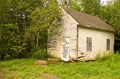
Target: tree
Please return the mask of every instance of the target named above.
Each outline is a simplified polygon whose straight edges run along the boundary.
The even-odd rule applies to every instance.
[[[74,0],[70,0],[70,1],[69,5],[71,9],[79,11],[82,11],[83,7],[82,9],[81,1],[75,2]]]
[[[91,15],[95,15],[95,16],[99,15],[100,9],[100,0],[78,0],[76,1],[72,0],[70,4],[70,7],[73,9],[78,10]]]
[[[83,6],[83,12],[84,12],[91,15],[99,15],[100,7],[100,0],[82,0],[81,4],[82,3],[81,5]]]
[[[116,31],[115,32],[115,50],[119,50],[120,51],[119,49],[120,45],[120,20],[119,22],[120,18],[120,3],[119,5],[120,1],[118,0],[116,1],[115,1],[114,5],[110,5],[102,7],[100,13],[99,17],[100,17],[105,21],[112,26],[113,26]]]
[[[39,7],[35,8],[35,10],[31,13],[29,18],[31,19],[31,23],[30,26],[31,24],[30,28],[28,28],[26,32],[27,36],[26,34],[27,38],[26,36],[27,39],[31,38],[31,40],[30,40],[32,45],[36,48],[36,50],[41,47],[47,47],[47,40],[48,34],[48,30],[50,26],[54,27],[56,23],[55,24],[55,20],[56,20],[58,19],[60,15],[60,11],[57,3],[56,0],[52,0],[50,1],[46,4],[44,4]]]
[[[13,9],[11,7],[11,3],[10,5],[11,1],[9,0],[3,0],[5,1],[0,1],[0,55],[2,55],[2,59],[4,59],[4,56],[8,54],[11,54],[13,52],[9,51],[11,47],[11,46],[15,45],[15,41],[17,41],[17,31],[15,31],[19,28],[15,25],[15,19],[14,21],[15,15]]]
[[[42,47],[46,47],[47,45],[47,36],[48,32],[47,31],[49,27],[49,26],[53,26],[55,25],[54,21],[57,20],[59,13],[59,8],[58,8],[56,0],[31,0],[1,0],[0,3],[0,44],[0,57],[2,53],[2,58],[3,60],[5,56],[8,55],[12,56],[13,58],[20,57],[24,57],[28,54],[26,53],[32,54],[30,53],[32,49],[37,50],[40,46]]]

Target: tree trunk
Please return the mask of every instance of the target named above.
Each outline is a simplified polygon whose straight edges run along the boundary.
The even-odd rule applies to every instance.
[[[37,32],[36,43],[36,51],[39,45],[39,32]]]

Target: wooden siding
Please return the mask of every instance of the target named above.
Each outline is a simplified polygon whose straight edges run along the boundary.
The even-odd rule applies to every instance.
[[[102,31],[90,29],[81,27],[79,27],[79,31],[78,42],[78,48],[79,52],[78,50],[78,56],[81,56],[80,52],[81,53],[86,57],[84,58],[89,60],[90,59],[94,59],[97,54],[101,54],[101,55],[109,50],[106,50],[106,46],[107,42],[106,44],[107,41],[105,40],[110,39],[110,50],[108,51],[113,51],[114,49],[114,33]],[[87,50],[86,39],[88,37],[92,37],[92,51],[87,51],[86,48]]]
[[[56,35],[51,36],[47,36],[49,37],[48,42],[48,52],[52,55],[56,57],[57,57],[61,58],[62,48],[63,47],[62,44],[65,43],[65,39],[68,38],[70,39],[69,50],[69,57],[73,59],[76,59],[77,57],[77,27],[78,23],[68,14],[62,9],[63,14],[62,15],[61,19],[62,19],[61,23],[62,23],[60,27],[58,28],[60,32],[56,33]],[[61,34],[59,35],[57,37],[57,34]],[[52,30],[51,28],[50,30]]]

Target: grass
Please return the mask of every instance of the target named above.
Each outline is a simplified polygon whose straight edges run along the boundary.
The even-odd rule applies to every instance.
[[[0,78],[5,79],[43,79],[45,78],[41,78],[41,74],[44,73],[56,76],[62,79],[120,79],[120,55],[118,54],[114,54],[116,55],[112,55],[108,57],[103,60],[104,59],[100,60],[100,59],[97,61],[83,62],[67,63],[60,62],[58,63],[49,63],[47,67],[45,67],[35,66],[34,63],[36,60],[34,59],[18,59],[7,61],[0,61]]]

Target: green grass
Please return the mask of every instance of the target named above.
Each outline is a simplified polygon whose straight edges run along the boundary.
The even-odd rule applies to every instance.
[[[83,62],[67,63],[60,62],[58,63],[49,63],[47,67],[45,67],[35,66],[34,63],[36,60],[34,59],[18,59],[7,61],[1,61],[0,64],[0,78],[5,79],[42,79],[41,76],[42,73],[51,74],[49,75],[54,75],[62,79],[120,79],[120,55],[118,54],[114,55],[112,55],[108,57],[103,60],[104,59],[100,60],[100,59],[97,61]]]

